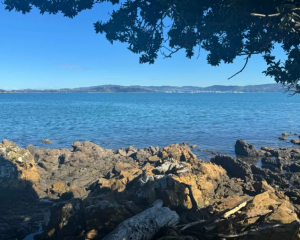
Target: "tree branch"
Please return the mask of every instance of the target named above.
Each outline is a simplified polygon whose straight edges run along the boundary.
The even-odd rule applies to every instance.
[[[164,56],[164,60],[166,58],[171,58],[173,54],[177,52],[183,48],[181,47],[177,48],[174,50],[172,50],[164,46],[161,46],[166,49],[171,53],[167,55],[163,52],[160,53]]]
[[[286,11],[279,13],[271,14],[265,15],[267,14],[254,13],[250,13],[251,16],[264,17],[277,17],[281,15],[282,14],[291,12],[298,11],[300,10],[300,8],[295,8],[288,11]]]
[[[236,73],[232,76],[229,78],[227,79],[229,80],[237,75],[242,72],[245,68],[247,64],[249,59],[251,56],[252,55],[248,55],[246,59],[245,65],[244,66],[240,71]]]

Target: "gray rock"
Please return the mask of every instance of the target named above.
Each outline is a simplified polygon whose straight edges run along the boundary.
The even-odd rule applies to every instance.
[[[291,172],[300,172],[300,164],[296,163],[292,163],[294,164],[291,164],[289,168]]]
[[[247,141],[241,140],[237,140],[235,146],[235,152],[238,156],[249,157],[256,157],[263,156],[265,152],[261,150],[256,149],[252,144],[245,142]]]
[[[288,139],[284,136],[280,137],[276,137],[280,140],[283,140],[284,141]]]
[[[246,178],[253,179],[253,176],[250,165],[238,159],[235,159],[227,155],[218,155],[211,159],[211,162],[221,166],[226,170],[228,174],[232,177],[240,178],[246,180]]]
[[[48,139],[44,139],[43,138],[42,143],[47,144],[52,144],[52,141]]]
[[[300,140],[294,139],[292,139],[291,142],[295,144],[300,145]]]

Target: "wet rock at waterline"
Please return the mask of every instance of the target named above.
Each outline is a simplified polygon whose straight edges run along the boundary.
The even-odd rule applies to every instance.
[[[265,152],[263,150],[259,150],[255,148],[252,144],[248,143],[243,140],[237,140],[235,146],[235,151],[236,155],[246,157],[257,157],[264,156]]]
[[[43,138],[42,143],[47,144],[52,144],[52,141],[48,139],[44,139]]]

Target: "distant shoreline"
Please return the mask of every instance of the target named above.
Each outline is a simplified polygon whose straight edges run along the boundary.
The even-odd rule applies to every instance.
[[[0,92],[0,94],[117,94],[121,93],[130,94],[153,94],[153,93],[158,94],[201,94],[206,93],[204,94],[213,93],[218,94],[231,93],[238,94],[251,93],[255,93],[259,94],[264,93],[285,93],[283,92],[174,92],[170,93],[164,92],[5,92]]]
[[[75,88],[51,89],[46,89],[42,90],[32,89],[10,90],[6,90],[0,89],[0,93],[252,93],[281,92],[285,92],[281,84],[275,84],[250,85],[246,86],[232,86],[216,85],[207,87],[185,86],[180,87],[174,86],[132,86],[110,85],[104,85],[87,87]]]

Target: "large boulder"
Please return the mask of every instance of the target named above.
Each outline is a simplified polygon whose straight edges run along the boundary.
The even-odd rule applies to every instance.
[[[224,168],[231,177],[233,177],[240,178],[245,180],[249,179],[252,180],[253,178],[253,176],[250,165],[241,160],[232,158],[231,156],[225,155],[218,155],[211,159],[211,162],[220,166]]]
[[[44,221],[43,234],[43,240],[63,240],[67,237],[74,237],[78,236],[84,232],[85,228],[85,221],[84,210],[82,200],[78,199],[72,199],[71,201],[58,203],[52,206],[48,213],[46,213]]]
[[[289,170],[292,172],[300,172],[300,164],[298,163],[294,163],[289,166]]]
[[[291,223],[295,221],[299,221],[297,215],[293,206],[288,200],[288,198],[283,198],[282,196],[278,197],[276,192],[275,191],[273,192],[269,190],[263,193],[259,194],[255,196],[252,202],[246,210],[246,215],[249,216],[254,216],[257,212],[262,211],[270,211],[270,213],[266,219],[267,224],[268,223],[277,223],[286,224]]]
[[[107,176],[107,174],[112,174],[112,171],[117,162],[121,162],[124,164],[134,165],[135,161],[130,157],[119,154],[119,151],[115,152],[113,150],[105,149],[91,142],[74,142],[72,145],[73,149],[72,150],[61,148],[63,149],[39,149],[32,146],[28,147],[35,159],[38,172],[42,178],[41,184],[39,186],[40,190],[47,194],[52,198],[58,198],[65,192],[74,191],[71,189],[79,189],[86,188],[101,177]],[[63,190],[56,191],[53,186],[53,184],[61,183],[65,186]],[[126,154],[132,154],[136,151],[131,147],[126,149]],[[78,195],[78,191],[74,194]]]
[[[246,157],[257,157],[262,156],[266,153],[264,151],[256,149],[252,144],[245,142],[247,141],[241,140],[237,140],[235,146],[235,151],[236,155]]]
[[[35,165],[35,161],[29,151],[18,146],[13,142],[4,139],[0,145],[0,199],[14,197],[18,198],[19,196],[24,197],[29,196],[33,197],[37,197],[37,194],[35,190],[36,185],[40,182],[40,176]]]
[[[159,151],[158,156],[164,160],[170,159],[174,159],[178,161],[182,161],[194,163],[197,159],[196,155],[191,152],[190,148],[186,145],[173,144],[169,146],[163,148]]]
[[[300,140],[296,139],[292,139],[291,142],[295,144],[300,145]]]
[[[97,204],[86,207],[85,210],[86,229],[87,235],[89,235],[97,233],[97,236],[102,236],[107,234],[117,227],[118,224],[131,217],[132,217],[131,213],[122,205],[114,204],[106,200],[100,200]]]

